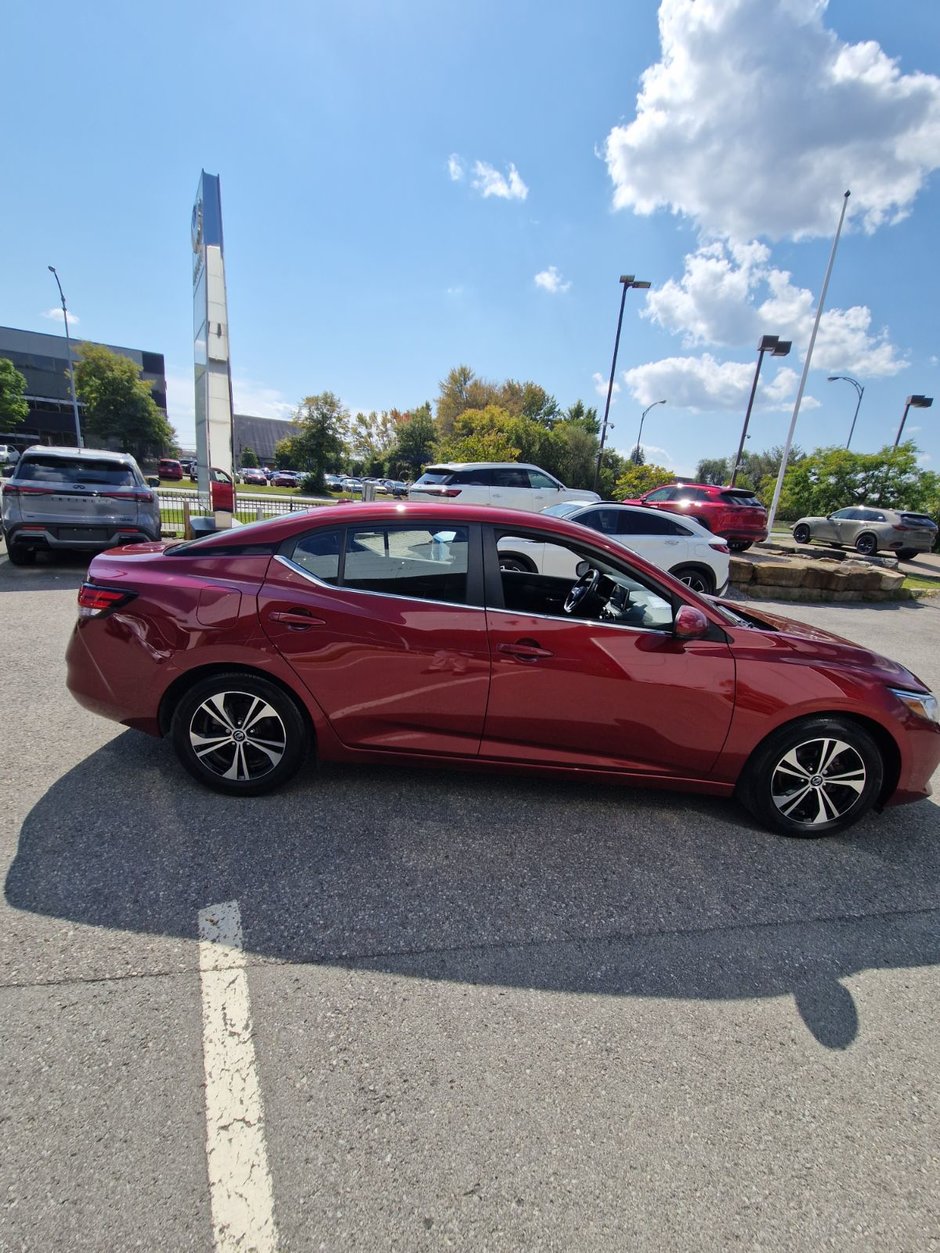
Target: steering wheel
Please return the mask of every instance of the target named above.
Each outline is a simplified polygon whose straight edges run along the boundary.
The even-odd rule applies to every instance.
[[[564,603],[564,611],[569,614],[573,614],[585,601],[591,595],[597,591],[602,576],[600,571],[595,568],[589,568],[583,575],[578,578],[569,591]]]

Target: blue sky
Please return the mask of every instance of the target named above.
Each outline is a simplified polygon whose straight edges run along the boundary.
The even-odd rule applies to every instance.
[[[0,324],[46,331],[62,328],[50,263],[57,265],[79,336],[165,353],[171,419],[185,444],[193,438],[190,212],[201,168],[221,177],[236,410],[285,417],[305,394],[331,389],[353,410],[406,409],[436,397],[439,381],[460,362],[487,379],[534,379],[566,406],[579,399],[603,409],[624,272],[652,282],[650,291],[627,294],[609,443],[627,454],[647,404],[666,399],[646,417],[643,440],[647,458],[688,474],[700,458],[735,452],[762,333],[794,341],[790,358],[765,360],[748,446],[755,451],[784,442],[844,190],[853,191],[794,440],[805,449],[846,442],[857,392],[827,374],[850,374],[866,387],[852,448],[867,452],[893,441],[908,393],[938,396],[934,409],[910,412],[907,425],[927,467],[940,471],[940,387],[937,226],[940,221],[940,5],[851,0],[597,0],[581,5],[544,0],[402,0],[327,0],[198,6],[167,0],[148,6],[13,1],[4,20],[5,193],[0,204]]]

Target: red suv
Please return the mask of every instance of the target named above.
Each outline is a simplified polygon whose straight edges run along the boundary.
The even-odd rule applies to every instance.
[[[726,538],[732,551],[743,551],[756,542],[761,542],[767,538],[767,511],[749,488],[745,488],[677,482],[657,488],[635,499],[625,499],[623,504],[642,505],[692,517],[715,534]]]

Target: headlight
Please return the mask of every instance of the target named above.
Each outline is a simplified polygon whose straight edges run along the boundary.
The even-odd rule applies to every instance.
[[[935,723],[940,723],[940,706],[936,697],[929,693],[913,692],[901,689],[890,689],[893,695],[899,699],[912,713],[928,721]]]

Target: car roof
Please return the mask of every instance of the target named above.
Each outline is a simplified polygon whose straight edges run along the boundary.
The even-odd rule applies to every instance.
[[[438,470],[449,470],[486,469],[512,467],[530,468],[540,470],[541,468],[532,463],[509,461],[490,461],[454,462],[440,462],[428,465],[424,468],[424,472],[432,472]]]
[[[125,464],[136,461],[131,454],[120,452],[112,449],[108,450],[85,447],[81,448],[75,447],[34,444],[26,448],[21,455],[25,456],[29,454],[41,454],[45,456],[74,458],[76,456],[87,456],[99,459],[112,459],[121,464]]]

